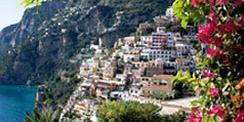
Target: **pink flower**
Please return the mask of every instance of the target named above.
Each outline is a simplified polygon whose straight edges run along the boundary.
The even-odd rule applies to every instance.
[[[216,59],[220,59],[221,55],[223,52],[224,51],[220,50],[209,49],[207,52],[207,56],[211,58],[215,57]]]
[[[223,60],[222,63],[223,66],[227,66],[230,67],[231,65],[231,64],[230,60],[226,58],[226,59]]]
[[[215,7],[216,3],[215,0],[209,0],[209,4],[211,8]]]
[[[219,94],[217,89],[215,88],[210,88],[208,92],[209,92],[209,95],[210,93],[213,97],[217,97]]]
[[[214,57],[215,53],[215,50],[214,49],[210,49],[207,51],[207,55],[211,58]]]
[[[201,0],[202,3],[206,3],[206,0]]]
[[[222,119],[223,118],[225,113],[223,109],[220,105],[216,105],[211,108],[207,110],[207,114],[211,116],[216,116],[216,115],[220,117]]]
[[[242,16],[241,14],[241,19],[238,25],[239,28],[243,28],[244,26],[244,13]]]
[[[227,5],[228,1],[229,0],[217,0],[217,2],[221,5]]]
[[[230,33],[232,33],[236,32],[239,28],[238,27],[234,22],[234,20],[230,19],[232,20],[230,20],[224,25],[219,26],[218,28],[220,32],[222,35]]]
[[[191,0],[191,3],[194,7],[198,7],[198,0]]]
[[[216,46],[217,47],[222,47],[223,44],[221,38],[215,36],[211,38],[210,37],[209,42],[206,43],[211,44],[212,44]]]
[[[242,5],[240,4],[243,4],[244,2],[244,0],[237,0],[233,3],[233,7],[236,8]]]
[[[208,18],[212,20],[216,20],[217,17],[215,13],[213,12],[209,14],[208,17]]]
[[[225,113],[221,106],[219,105],[215,105],[215,107],[214,105],[212,109],[214,113],[215,114],[219,116],[219,117],[223,118]]]
[[[206,38],[206,41],[203,43],[208,44],[212,44],[216,46],[217,47],[221,48],[223,44],[221,38],[215,36],[213,37],[209,37],[208,41]]]
[[[206,31],[209,29],[206,27],[202,26],[198,28],[198,37],[201,41],[205,43],[207,40],[208,42],[208,40],[210,37],[211,36],[207,34],[209,34],[209,31]]]
[[[206,111],[208,115],[214,116],[213,110],[211,109],[207,109]]]
[[[217,25],[215,22],[211,22],[206,25],[208,26],[202,26],[198,28],[198,37],[202,42],[207,43],[209,39],[212,35],[214,31],[214,30]]]
[[[199,108],[194,108],[196,109],[193,109],[192,113],[190,115],[189,122],[201,122],[202,118],[201,111]]]
[[[195,6],[193,7],[198,7],[199,3],[198,0],[191,0],[191,5]],[[205,4],[206,2],[206,0],[201,0],[201,2]]]
[[[212,78],[216,78],[217,75],[214,73],[209,72],[211,71],[206,71],[206,69],[203,73],[204,78],[205,77]]]
[[[244,120],[244,110],[237,110],[235,118],[232,119],[232,122],[243,122]]]
[[[237,31],[238,29],[238,27],[235,23],[233,19],[232,19],[230,20],[229,20],[225,26],[226,26],[226,29],[229,29],[229,32],[233,33]]]

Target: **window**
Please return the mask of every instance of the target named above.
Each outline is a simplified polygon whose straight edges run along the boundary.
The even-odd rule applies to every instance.
[[[166,83],[164,83],[160,82],[159,85],[163,85],[164,86],[168,84]]]

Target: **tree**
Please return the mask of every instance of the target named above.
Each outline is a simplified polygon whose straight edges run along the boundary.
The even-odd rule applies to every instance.
[[[160,109],[159,107],[152,104],[141,104],[137,102],[127,102],[129,103],[121,102],[105,102],[99,107],[97,115],[99,120],[99,121],[104,122],[145,122],[152,122],[160,119],[158,112]]]
[[[178,73],[175,79],[176,83],[178,81],[185,80],[188,85],[193,87],[194,91],[199,91],[201,97],[192,103],[193,106],[189,121],[191,122],[210,121],[228,121],[239,122],[244,121],[244,107],[243,103],[244,99],[244,60],[244,44],[243,39],[244,33],[244,16],[243,12],[244,2],[243,0],[175,0],[173,6],[176,17],[180,19],[183,27],[186,27],[188,23],[194,23],[194,25],[199,26],[198,31],[198,37],[202,44],[206,45],[207,49],[200,52],[195,59],[197,61],[199,70],[190,75],[184,75],[190,73]]]
[[[20,0],[22,5],[26,6],[26,7],[34,5],[39,6],[42,4],[42,0]]]
[[[50,110],[44,110],[41,112],[36,111],[38,110],[34,110],[32,113],[32,114],[27,113],[27,115],[25,119],[26,122],[52,122],[54,121],[52,117],[53,112]]]
[[[159,110],[160,112],[161,108],[150,103],[141,104],[138,102],[105,102],[99,107],[97,115],[99,121],[102,122],[181,122],[185,120],[186,114],[186,113],[181,111],[177,113],[170,115],[165,115],[163,116],[159,115]]]

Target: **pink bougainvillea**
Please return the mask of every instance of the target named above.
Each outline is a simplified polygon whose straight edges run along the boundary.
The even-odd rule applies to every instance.
[[[213,97],[217,97],[219,94],[217,89],[215,88],[210,88],[209,91],[209,95],[210,93]]]
[[[191,3],[194,7],[198,7],[198,0],[191,0]]]
[[[244,122],[244,110],[237,110],[235,118],[232,119],[232,122]]]
[[[208,23],[207,26],[203,26],[199,27],[198,32],[198,37],[203,43],[210,44],[208,43],[210,38],[213,34],[214,31],[217,26],[218,25],[214,22],[210,22],[212,23]]]
[[[202,117],[201,110],[199,108],[195,108],[190,115],[189,122],[201,122],[202,121]]]
[[[212,72],[206,70],[203,72],[203,76],[207,78],[216,78],[217,75],[214,73],[210,73]]]
[[[218,3],[221,5],[226,5],[227,4],[229,0],[217,0],[217,4]]]
[[[220,59],[221,55],[223,51],[221,50],[209,49],[207,52],[207,56],[210,58],[214,58],[215,56],[216,59]]]
[[[224,116],[224,112],[223,108],[219,105],[216,105],[211,108],[207,110],[207,114],[211,116],[219,116],[221,118],[225,117]]]
[[[238,30],[238,26],[234,23],[234,20],[230,19],[232,20],[229,20],[226,24],[218,26],[219,29],[218,29],[220,33],[220,34],[225,35],[223,34],[234,33]]]
[[[198,38],[202,44],[206,47],[203,51],[199,51],[199,55],[196,56],[198,65],[197,69],[200,69],[200,72],[197,71],[187,77],[184,74],[177,76],[179,82],[183,78],[186,85],[189,84],[194,90],[198,90],[202,93],[200,98],[193,102],[193,107],[198,109],[193,109],[189,119],[190,122],[205,121],[217,122],[221,121],[244,122],[244,72],[244,45],[243,41],[244,29],[244,16],[243,12],[244,4],[244,0],[190,0],[190,2],[186,0],[175,0],[173,7],[177,17],[182,20],[184,26],[185,21],[189,21],[189,23],[195,23],[198,27]]]

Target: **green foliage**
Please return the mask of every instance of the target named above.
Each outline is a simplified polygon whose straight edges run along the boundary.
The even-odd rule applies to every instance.
[[[151,122],[157,120],[159,120],[160,116],[159,117],[158,112],[160,109],[159,107],[152,104],[141,104],[137,102],[130,102],[126,103],[122,102],[105,102],[99,107],[97,117],[98,115],[99,121],[104,122],[143,122]]]
[[[47,110],[43,110],[42,112],[37,112],[39,111],[35,110],[30,114],[31,113],[27,113],[27,115],[25,119],[25,122],[52,122],[54,121],[52,117],[53,111],[49,110],[45,109]]]
[[[105,102],[99,107],[97,115],[100,122],[181,122],[185,120],[186,115],[184,112],[180,112],[172,115],[168,115],[162,116],[159,115],[159,111],[162,109],[159,107],[149,103],[143,104],[138,103],[140,102]]]
[[[200,51],[198,55],[194,57],[198,65],[195,69],[199,69],[192,74],[188,72],[183,73],[179,72],[173,81],[175,85],[182,83],[190,87],[195,91],[199,93],[200,98],[192,102],[194,108],[191,114],[189,121],[231,121],[244,121],[243,116],[243,96],[244,92],[243,90],[244,86],[243,53],[243,28],[244,26],[243,21],[244,19],[242,15],[243,6],[243,2],[237,0],[229,1],[222,1],[192,0],[176,0],[173,5],[174,13],[181,21],[182,26],[186,27],[187,23],[202,24],[198,29],[198,37],[202,44],[206,46],[206,51]]]
[[[174,1],[172,8],[173,6],[174,11],[172,12],[176,15],[177,19],[178,17],[181,21],[182,28],[183,26],[185,29],[188,24],[193,22],[194,23],[199,23],[203,14],[204,14],[203,8],[200,5],[199,8],[196,8],[190,5],[189,2],[192,0],[175,0],[175,3]]]
[[[20,0],[22,5],[24,5],[25,7],[34,6],[32,5],[40,6],[42,4],[42,0]]]
[[[176,113],[171,115],[165,115],[160,117],[160,121],[158,122],[182,122],[186,120],[187,115],[184,111],[180,111]]]
[[[2,57],[2,60],[0,60],[0,75],[2,75],[8,72],[9,68],[11,67],[12,63],[10,64],[8,63],[13,61],[14,54],[12,53],[7,53],[6,55]]]
[[[191,73],[187,71],[188,72],[182,72],[180,70],[174,78],[173,81],[173,86],[177,86],[179,84],[183,84],[183,87],[187,87],[186,86],[190,89],[187,89],[190,91],[195,90],[199,90],[198,87],[193,87],[198,85],[196,84],[198,84],[200,79],[198,78],[196,78],[196,74],[195,73],[191,74]]]
[[[61,77],[65,78],[63,79],[61,79],[60,76],[57,75],[53,76],[49,81],[45,83],[44,87],[40,87],[40,90],[44,91],[46,95],[45,96],[46,101],[50,101],[48,102],[52,105],[54,101],[55,103],[53,104],[65,104],[69,97],[76,88],[78,83],[82,81],[82,79],[78,79],[76,75],[77,75],[77,72],[71,71],[73,70],[67,70],[63,77],[62,75]]]
[[[152,98],[160,99],[161,100],[165,100],[170,98],[168,95],[160,93],[154,93],[153,95],[152,93]]]

